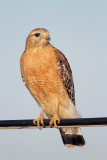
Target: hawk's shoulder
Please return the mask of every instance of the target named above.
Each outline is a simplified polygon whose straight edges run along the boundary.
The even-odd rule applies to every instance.
[[[72,73],[70,66],[66,58],[62,52],[61,52],[57,49],[53,47],[54,49],[55,55],[56,57],[58,70],[62,79],[62,81],[64,85],[69,97],[74,105],[75,105],[75,94],[74,85]]]

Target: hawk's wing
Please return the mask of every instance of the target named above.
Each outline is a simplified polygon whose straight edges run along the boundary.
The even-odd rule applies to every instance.
[[[58,50],[55,49],[55,53],[57,61],[57,66],[62,79],[64,85],[69,97],[74,105],[75,105],[75,94],[74,85],[72,73],[70,66],[66,58],[63,54],[64,53],[62,53]]]

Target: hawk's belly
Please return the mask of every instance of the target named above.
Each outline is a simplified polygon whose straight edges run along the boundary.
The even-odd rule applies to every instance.
[[[51,117],[56,111],[57,106],[61,103],[67,99],[68,99],[68,96],[66,92],[57,68],[56,64],[48,63],[48,68],[46,64],[47,63],[40,65],[42,63],[36,63],[36,66],[29,67],[29,65],[23,73],[23,75],[22,75],[24,79],[26,87],[27,87],[32,95],[36,100],[40,106],[45,108],[45,111],[48,117]]]

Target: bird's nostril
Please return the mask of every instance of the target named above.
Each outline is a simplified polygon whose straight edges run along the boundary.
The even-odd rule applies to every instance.
[[[47,33],[45,33],[45,36],[49,36],[49,34]]]

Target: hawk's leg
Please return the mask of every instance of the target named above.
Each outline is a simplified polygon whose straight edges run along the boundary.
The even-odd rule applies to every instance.
[[[40,115],[37,119],[33,120],[33,123],[38,125],[37,126],[40,130],[40,122],[44,127],[44,123],[43,120],[46,119],[44,115],[44,107],[42,107]]]
[[[57,120],[59,125],[60,121],[60,119],[58,115],[59,109],[59,105],[58,103],[56,110],[56,112],[51,119],[49,125],[50,123],[50,128],[54,123],[54,127],[57,128]]]
[[[54,127],[57,128],[57,124],[56,121],[58,121],[58,125],[60,123],[60,119],[56,113],[55,113],[51,120],[49,124],[50,124],[50,128],[54,123]]]

